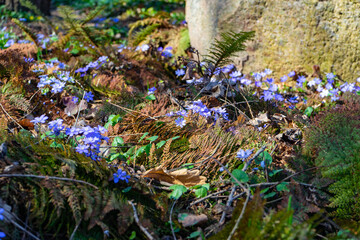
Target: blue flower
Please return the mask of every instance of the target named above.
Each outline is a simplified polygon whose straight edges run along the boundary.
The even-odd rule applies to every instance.
[[[264,101],[268,101],[272,99],[273,99],[273,96],[274,98],[273,92],[266,90],[264,90],[263,93],[264,95],[260,97],[263,97],[264,99]]]
[[[260,166],[263,168],[265,168],[266,164],[265,165],[265,161],[261,161]]]
[[[156,89],[157,88],[153,87],[148,89],[148,93],[146,94],[150,95],[155,93]]]
[[[240,149],[238,153],[237,151],[237,156],[235,157],[244,159],[248,158],[252,153],[254,151],[249,149],[247,150]]]
[[[5,237],[6,237],[6,234],[4,232],[0,232],[0,240]]]
[[[76,152],[81,153],[79,154],[85,153],[83,154],[87,154],[89,150],[88,151],[89,147],[90,146],[86,145],[79,144],[76,148]]]
[[[302,87],[303,83],[306,81],[306,77],[304,76],[300,76],[299,78],[298,76],[297,82],[298,86]]]
[[[280,78],[281,82],[283,82],[287,81],[288,77],[289,76],[284,75],[284,76]]]
[[[35,124],[39,123],[44,124],[48,118],[45,114],[44,114],[39,117],[37,117],[33,120],[29,122],[31,122]]]
[[[94,96],[91,91],[89,92],[85,92],[85,94],[84,99],[88,102],[93,101],[93,98]]]
[[[181,127],[181,128],[185,126],[186,124],[186,120],[184,118],[180,117],[175,120],[176,126]]]
[[[120,181],[118,180],[126,181],[127,184],[129,181],[130,175],[126,175],[128,174],[124,171],[120,169],[118,169],[117,173],[114,173],[113,175],[114,179],[114,183],[118,183]]]
[[[182,69],[177,69],[175,72],[176,76],[179,76],[177,77],[185,75],[185,71]]]
[[[296,73],[294,72],[296,71],[292,71],[287,75],[290,77],[294,77]]]
[[[72,102],[75,103],[77,103],[79,99],[78,97],[74,96],[72,98]]]
[[[2,208],[0,208],[0,220],[4,220],[4,216],[2,215],[4,211],[4,209]]]
[[[331,80],[335,78],[337,76],[332,73],[327,73],[326,76],[327,80]]]

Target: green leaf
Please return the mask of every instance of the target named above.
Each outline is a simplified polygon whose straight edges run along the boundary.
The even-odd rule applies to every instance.
[[[180,213],[178,216],[178,220],[180,221],[184,221],[185,219],[189,214],[185,213]]]
[[[286,187],[290,184],[287,182],[283,182],[279,184],[276,186],[276,189],[279,191],[288,191],[290,190]]]
[[[112,146],[122,146],[124,144],[124,140],[120,137],[115,137],[112,143]]]
[[[169,197],[173,199],[179,199],[182,195],[184,193],[188,190],[187,189],[185,186],[181,185],[171,185],[173,186],[169,187],[170,190],[174,190],[170,193]]]
[[[147,132],[145,132],[140,138],[138,142],[140,143],[149,133]]]
[[[145,151],[146,147],[147,146],[143,146],[139,148],[136,152],[135,156],[139,156]]]
[[[136,238],[136,232],[134,231],[132,231],[131,236],[130,235],[129,240],[137,239]]]
[[[192,232],[187,238],[188,239],[196,238],[200,236],[201,235],[201,231],[194,231],[196,232]]]
[[[154,94],[151,94],[147,96],[146,95],[145,99],[149,100],[153,101],[151,100],[156,100],[156,98]]]
[[[120,155],[120,153],[115,153],[117,154],[112,154],[110,157],[110,161],[112,161],[119,157]]]
[[[271,177],[284,170],[282,169],[277,169],[279,170],[274,170],[269,172],[269,176]]]
[[[249,179],[249,178],[247,174],[243,171],[239,169],[235,169],[234,171],[233,169],[232,176],[233,174],[235,178],[241,182],[244,183],[250,180]],[[237,182],[233,179],[232,178],[232,182],[236,183]]]
[[[123,193],[127,193],[128,192],[133,188],[130,186],[122,190]]]
[[[201,198],[207,196],[207,191],[208,191],[205,187],[201,187],[195,190],[195,195],[197,198]]]
[[[75,55],[79,53],[79,49],[75,48],[74,48],[69,52],[74,55]]]
[[[265,195],[264,196],[263,198],[265,199],[270,198],[276,195],[276,193],[274,192],[270,192],[272,193],[269,193]]]
[[[156,141],[154,140],[158,139],[158,136],[153,136],[146,139],[149,140],[151,142]]]
[[[50,147],[55,148],[59,148],[63,150],[64,150],[64,149],[63,145],[58,143],[54,141],[54,143],[53,141],[50,145]]]
[[[269,189],[269,188],[270,187],[266,188],[260,191],[260,194],[266,193]]]
[[[314,109],[313,108],[309,106],[309,108],[308,106],[304,112],[304,114],[308,116],[309,117],[310,117]]]
[[[176,140],[176,139],[180,138],[180,136],[176,136],[172,138],[172,140]],[[167,141],[168,141],[168,140],[167,139]]]
[[[151,145],[152,147],[151,143],[145,146],[145,151],[147,155],[150,155]]]
[[[205,188],[208,190],[210,189],[210,184],[208,183],[204,184],[201,186]]]
[[[161,141],[156,144],[156,148],[158,149],[162,147],[166,142],[164,139],[163,141]]]

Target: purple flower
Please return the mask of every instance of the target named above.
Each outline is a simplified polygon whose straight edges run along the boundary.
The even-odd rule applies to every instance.
[[[2,214],[4,213],[4,209],[2,208],[0,208],[0,220],[4,220],[4,216]]]
[[[186,120],[184,118],[180,117],[175,120],[176,126],[177,126],[181,128],[185,126],[186,124]]]
[[[231,73],[228,75],[232,78],[240,77],[242,74],[240,71],[235,71]]]
[[[177,69],[175,72],[176,76],[179,76],[177,77],[185,75],[185,71],[182,69]]]
[[[284,97],[280,94],[275,94],[275,100],[278,101],[284,101]]]
[[[258,81],[263,77],[258,73],[253,73],[253,76],[256,81]]]
[[[265,74],[268,75],[272,73],[272,70],[268,69],[267,67],[264,71]]]
[[[268,90],[272,92],[276,92],[278,90],[278,86],[275,84],[271,84]]]
[[[39,117],[37,117],[33,120],[29,122],[31,122],[35,124],[39,123],[44,124],[45,122],[48,118],[45,114],[44,114]]]
[[[79,144],[76,148],[76,152],[81,153],[79,154],[85,153],[83,154],[87,154],[89,150],[88,151],[89,147],[90,146],[86,145]]]
[[[61,130],[65,127],[62,126],[63,122],[63,120],[61,119],[57,119],[52,121],[51,121],[48,123],[49,129],[52,129],[50,130],[55,129],[53,130],[57,129]]]
[[[127,184],[129,181],[130,175],[129,175],[124,171],[120,169],[119,168],[117,172],[113,174],[114,179],[114,183],[118,183],[119,181],[120,180],[125,181]]]
[[[148,93],[146,94],[150,95],[155,93],[156,89],[157,88],[153,87],[148,89]]]
[[[283,82],[287,81],[288,77],[289,76],[284,75],[284,76],[280,78],[281,82]]]
[[[244,78],[243,78],[239,81],[244,85],[249,85],[253,82],[251,80]]]
[[[333,88],[332,84],[331,83],[327,83],[325,86],[325,88],[329,90]]]
[[[77,103],[79,100],[79,98],[75,96],[72,97],[72,102],[75,103]]]
[[[94,96],[91,91],[89,92],[85,92],[85,94],[84,99],[88,102],[93,101],[93,98]]]
[[[332,80],[337,76],[332,73],[327,73],[326,76],[327,80]]]
[[[294,72],[296,71],[292,71],[287,75],[290,77],[294,77],[296,73]]]
[[[274,79],[272,78],[267,78],[266,81],[270,84],[274,82]]]
[[[255,86],[257,87],[261,87],[262,83],[261,81],[255,81]]]
[[[252,154],[253,150],[247,149],[249,150],[245,150],[241,149],[237,152],[237,156],[235,157],[245,159],[247,158]]]
[[[78,135],[80,133],[80,129],[73,127],[69,128],[66,128],[65,132],[67,136],[71,137],[75,135]]]
[[[263,94],[265,95],[261,96],[264,98],[264,101],[268,101],[272,99],[273,99],[274,95],[273,97],[273,92],[266,90],[264,90]]]
[[[188,112],[186,110],[182,110],[175,113],[179,116],[186,117],[188,116]]]
[[[300,76],[299,78],[298,76],[297,82],[298,86],[302,87],[303,83],[306,81],[306,77],[304,76]]]
[[[108,130],[104,127],[99,125],[94,129],[96,130],[102,134],[106,133]]]

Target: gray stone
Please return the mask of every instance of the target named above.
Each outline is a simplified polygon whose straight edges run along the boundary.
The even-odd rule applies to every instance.
[[[235,63],[245,72],[260,71],[266,68],[273,69],[277,78],[293,70],[302,71],[312,74],[312,66],[316,64],[320,66],[321,71],[328,72],[332,71],[341,76],[343,80],[354,81],[360,74],[360,1],[348,0],[329,0],[325,1],[311,0],[274,0],[270,1],[262,0],[186,0],[186,19],[188,23],[191,44],[204,55],[214,39],[222,32],[232,30],[236,32],[253,30],[257,33],[254,41],[248,42],[246,52],[242,53],[235,59]]]

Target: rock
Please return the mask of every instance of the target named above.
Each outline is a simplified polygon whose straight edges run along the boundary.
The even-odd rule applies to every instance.
[[[245,72],[259,71],[269,67],[279,77],[293,70],[311,73],[313,64],[318,64],[323,72],[330,72],[334,71],[346,81],[354,81],[360,73],[360,14],[360,2],[349,0],[329,0],[325,1],[305,0],[279,0],[275,1],[257,0],[186,0],[186,19],[188,23],[191,45],[197,49],[204,55],[214,39],[221,32],[232,30],[236,32],[253,30],[257,33],[254,41],[248,42],[246,52],[240,53],[239,57],[235,59],[235,63],[240,68],[242,64]]]

